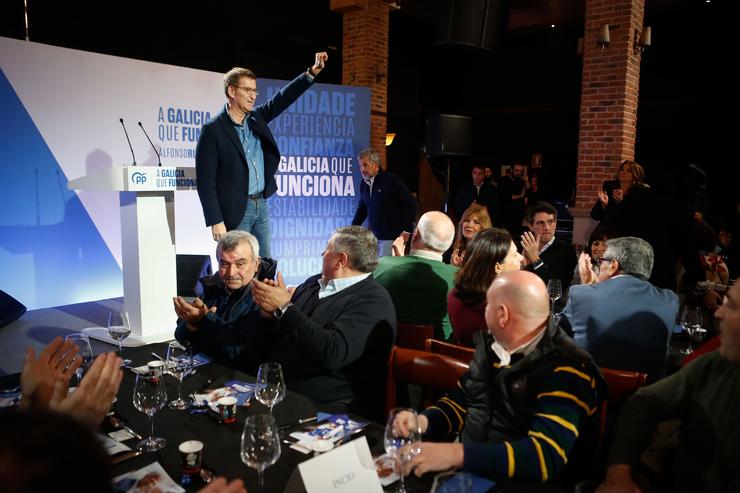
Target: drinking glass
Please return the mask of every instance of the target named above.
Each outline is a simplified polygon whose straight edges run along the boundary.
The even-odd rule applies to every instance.
[[[452,470],[454,471],[446,471],[436,475],[432,486],[431,493],[470,493],[472,490],[472,477],[468,474],[463,472]]]
[[[548,295],[551,302],[551,306],[553,306],[554,302],[561,298],[562,294],[562,287],[560,279],[550,279],[547,285],[548,291]]]
[[[188,401],[182,398],[181,391],[182,382],[183,378],[189,374],[193,366],[192,354],[189,345],[184,345],[176,341],[169,343],[167,351],[166,361],[167,371],[173,376],[178,379],[178,398],[169,403],[169,408],[177,410],[186,410],[189,405]]]
[[[694,306],[688,305],[684,307],[681,317],[681,325],[687,333],[689,337],[689,342],[687,347],[680,352],[683,354],[691,354],[694,350],[693,345],[695,334],[699,331],[706,333],[706,331],[703,327],[703,315],[699,306]]]
[[[276,462],[281,454],[281,450],[279,434],[273,417],[263,414],[251,415],[246,419],[241,439],[241,460],[248,466],[257,470],[260,490],[263,490],[263,473],[265,469]]]
[[[146,439],[141,441],[137,444],[137,448],[150,452],[156,451],[165,447],[167,441],[163,438],[156,438],[154,435],[154,415],[163,408],[167,401],[167,395],[164,380],[164,373],[157,369],[149,369],[149,370],[136,376],[133,398],[133,403],[137,410],[149,416],[150,424],[150,436]]]
[[[272,408],[278,403],[282,401],[285,396],[286,391],[286,387],[281,366],[279,363],[265,363],[259,366],[255,392],[255,396],[258,401],[269,408],[269,415],[272,416]]]
[[[384,446],[387,453],[394,459],[398,466],[400,479],[398,493],[406,493],[404,478],[404,467],[412,458],[420,452],[421,435],[416,411],[410,408],[393,408],[389,414],[384,436]],[[395,422],[400,413],[408,413],[402,418],[408,425],[407,429],[404,429]]]
[[[122,359],[122,366],[126,366],[131,364],[131,359],[123,359],[122,350],[122,341],[130,335],[131,331],[127,312],[120,312],[114,311],[109,313],[108,322],[108,333],[111,338],[117,341],[119,348],[119,355]]]
[[[93,359],[93,354],[88,335],[83,333],[74,333],[66,336],[65,339],[73,342],[79,347],[78,352],[83,361],[80,367],[75,372],[74,378],[71,386],[77,386],[91,364]]]

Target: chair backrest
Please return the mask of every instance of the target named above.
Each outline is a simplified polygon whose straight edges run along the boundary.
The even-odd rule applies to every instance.
[[[420,385],[425,391],[425,405],[429,403],[444,393],[456,389],[460,378],[468,371],[469,365],[456,359],[443,355],[394,346],[390,358],[387,382],[386,411],[396,407],[397,385],[402,384]]]
[[[600,368],[608,386],[608,401],[612,406],[621,404],[629,398],[636,390],[645,385],[647,378],[647,373],[611,369],[607,368]]]
[[[397,323],[396,345],[404,348],[420,350],[424,350],[426,339],[434,338],[434,326],[430,324],[413,324],[402,322]]]
[[[475,351],[473,348],[458,345],[434,339],[427,339],[425,342],[425,350],[431,353],[440,354],[454,358],[468,365],[473,358]]]

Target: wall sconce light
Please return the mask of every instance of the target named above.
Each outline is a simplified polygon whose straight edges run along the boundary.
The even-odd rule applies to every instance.
[[[635,30],[633,50],[634,50],[634,54],[642,53],[646,47],[651,46],[651,26],[643,26],[642,30],[643,31],[639,32]]]
[[[610,32],[608,24],[603,24],[600,29],[597,41],[598,46],[600,46],[602,50],[606,50],[610,43]]]
[[[385,145],[386,147],[391,145],[396,135],[396,133],[386,133],[385,141]]]

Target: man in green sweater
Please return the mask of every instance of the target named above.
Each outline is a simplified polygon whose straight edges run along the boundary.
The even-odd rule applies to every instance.
[[[672,482],[666,489],[676,492],[719,492],[740,491],[740,424],[740,311],[740,283],[736,282],[726,293],[723,303],[714,314],[719,321],[721,347],[717,351],[701,356],[675,374],[652,385],[639,390],[623,407],[617,426],[606,478],[598,492],[636,492],[641,491],[632,478],[632,471],[649,442],[657,422],[677,418],[683,421],[672,466]]]
[[[455,232],[454,224],[444,213],[432,211],[422,215],[411,238],[411,250],[409,256],[382,256],[372,276],[389,292],[393,301],[398,321],[417,324],[433,324],[435,328],[435,338],[444,340],[449,339],[452,329],[447,310],[447,294],[453,287],[455,274],[457,267],[442,262],[442,255],[451,246]]]

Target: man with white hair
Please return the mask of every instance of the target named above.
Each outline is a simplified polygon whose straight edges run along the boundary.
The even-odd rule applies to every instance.
[[[550,320],[547,291],[542,279],[525,270],[500,273],[488,289],[485,318],[489,331],[475,333],[476,350],[468,373],[461,378],[458,391],[447,395],[419,416],[419,425],[424,435],[420,453],[410,460],[417,476],[429,471],[443,471],[454,467],[494,479],[504,487],[507,481],[571,482],[590,453],[589,447],[595,425],[596,411],[605,392],[605,384],[592,359]],[[430,441],[450,440],[460,433],[460,443],[435,443]],[[408,426],[407,414],[395,423],[400,427]]]
[[[398,320],[407,323],[435,325],[435,337],[439,339],[448,339],[453,331],[447,309],[447,293],[454,287],[454,276],[458,268],[443,262],[442,256],[449,248],[454,238],[455,228],[449,217],[439,211],[431,211],[422,215],[412,236],[410,254],[406,256],[393,256],[381,257],[373,274],[376,280],[387,289],[393,301]]]
[[[656,287],[648,282],[653,266],[653,248],[645,240],[634,237],[623,237],[606,241],[607,248],[602,258],[598,277],[591,271],[589,255],[583,254],[579,260],[579,273],[584,284],[571,287],[561,323],[566,331],[572,330],[576,343],[588,351],[599,366],[615,369],[647,373],[650,381],[655,381],[663,375],[670,343],[670,339],[679,307],[679,299],[673,291]]]

